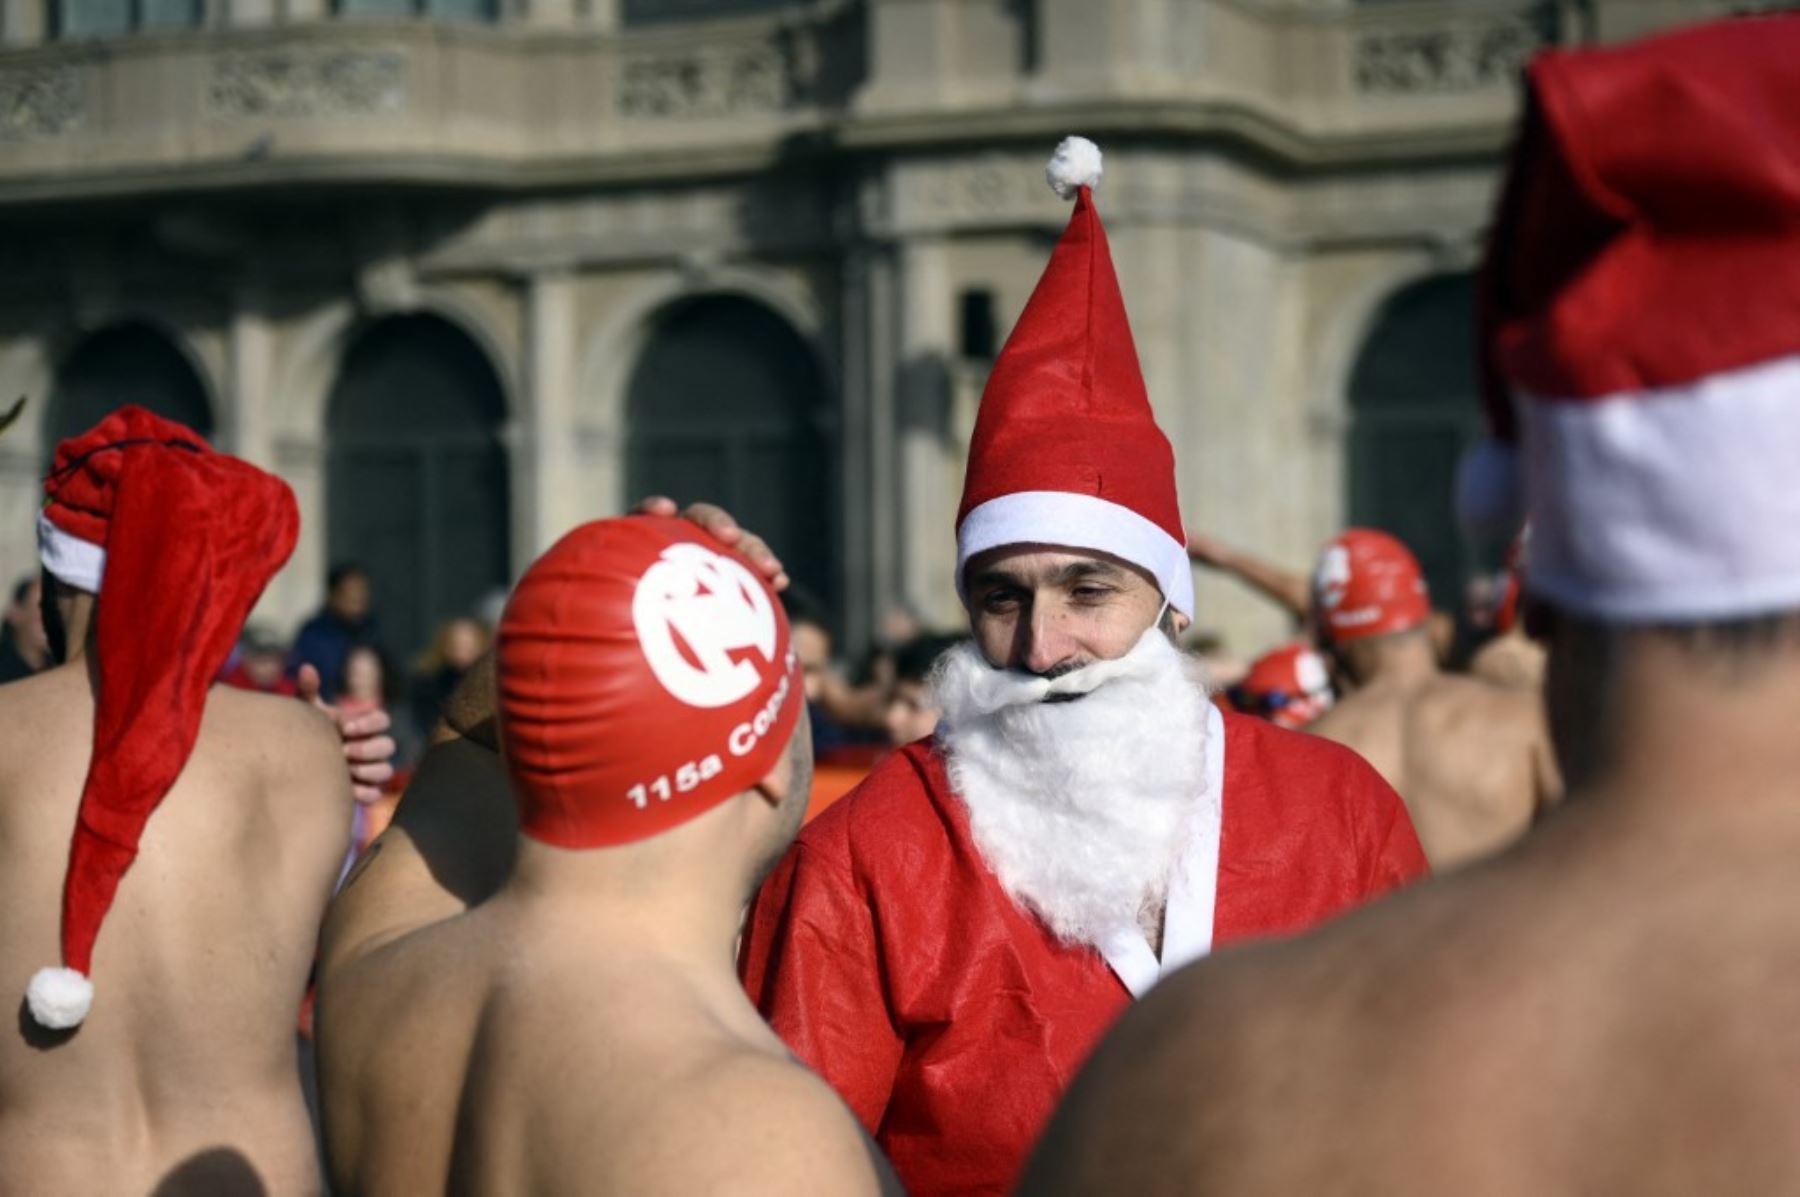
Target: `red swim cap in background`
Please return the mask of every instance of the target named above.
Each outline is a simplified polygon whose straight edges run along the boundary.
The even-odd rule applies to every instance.
[[[562,848],[587,848],[631,843],[680,825],[750,787],[773,771],[791,736],[802,708],[801,674],[783,607],[745,561],[685,519],[636,516],[588,523],[568,534],[530,567],[508,602],[497,637],[501,735],[525,835]]]
[[[1320,557],[1314,580],[1318,623],[1330,641],[1338,643],[1409,630],[1427,623],[1431,614],[1428,592],[1418,561],[1402,542],[1389,534],[1369,529],[1349,529],[1329,543]]]
[[[1236,710],[1264,718],[1279,726],[1291,729],[1303,728],[1320,717],[1334,705],[1334,695],[1327,666],[1322,656],[1308,645],[1296,643],[1273,650],[1257,660],[1241,682],[1228,693]]]

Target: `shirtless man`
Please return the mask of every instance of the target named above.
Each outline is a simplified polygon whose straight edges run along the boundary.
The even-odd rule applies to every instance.
[[[1044,1139],[1029,1193],[1440,1195],[1768,1194],[1800,1192],[1800,872],[1800,806],[1793,801],[1800,768],[1800,544],[1789,516],[1800,502],[1795,273],[1773,267],[1800,261],[1800,16],[1707,25],[1624,48],[1546,54],[1529,71],[1532,100],[1488,264],[1489,344],[1522,408],[1533,534],[1529,587],[1551,622],[1549,702],[1572,799],[1515,849],[1488,863],[1412,889],[1305,939],[1215,958],[1166,983],[1121,1023]],[[1669,336],[1679,327],[1715,330],[1698,341]]]
[[[503,747],[519,811],[511,862],[490,898],[497,859],[462,848],[452,829],[495,831],[493,755],[444,727],[390,835],[398,851],[374,859],[334,907],[324,941],[318,1027],[328,1151],[335,1183],[344,1194],[789,1193],[875,1194],[888,1187],[885,1167],[840,1099],[790,1056],[747,999],[732,965],[742,906],[801,825],[811,773],[800,664],[780,604],[742,560],[684,520],[641,516],[584,525],[553,548],[523,577],[501,624],[496,659]],[[468,694],[452,703],[451,720],[468,718]]]
[[[0,1194],[311,1194],[321,1191],[315,1143],[301,1094],[294,1030],[319,924],[348,840],[352,790],[330,722],[305,703],[210,686],[259,592],[291,550],[299,522],[290,492],[275,478],[210,450],[189,430],[128,407],[58,449],[40,527],[47,620],[56,667],[0,690],[0,985],[25,997],[16,1030],[0,1044]]]
[[[1378,770],[1404,798],[1434,873],[1488,854],[1516,839],[1561,791],[1539,696],[1442,672],[1429,636],[1430,607],[1422,574],[1412,554],[1395,538],[1373,530],[1351,529],[1326,546],[1314,581],[1321,637],[1351,691],[1307,730],[1355,749]]]

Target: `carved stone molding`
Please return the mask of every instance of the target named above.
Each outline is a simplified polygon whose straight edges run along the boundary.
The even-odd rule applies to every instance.
[[[1354,75],[1358,90],[1366,93],[1403,94],[1468,91],[1513,84],[1529,58],[1548,42],[1537,20],[1522,15],[1481,24],[1363,34],[1355,43]]]
[[[378,114],[403,110],[407,101],[406,57],[396,50],[290,49],[222,55],[212,61],[206,94],[206,108],[211,115],[232,118],[261,117],[310,117]]]
[[[0,71],[0,139],[10,140],[59,136],[81,123],[86,105],[82,77],[76,68],[52,67]]]
[[[633,56],[624,61],[618,103],[620,113],[630,120],[705,119],[779,113],[791,105],[794,93],[789,57],[775,41],[764,41],[738,45],[702,46],[683,52]]]
[[[1040,157],[994,153],[971,158],[960,157],[914,164],[899,176],[893,192],[891,213],[907,225],[949,226],[1014,221],[1053,223],[1059,216],[1066,217],[1067,205],[1057,200],[1043,183]]]

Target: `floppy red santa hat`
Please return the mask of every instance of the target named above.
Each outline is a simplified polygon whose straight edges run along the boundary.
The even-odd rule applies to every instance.
[[[1578,614],[1630,622],[1721,620],[1800,606],[1800,16],[1720,22],[1616,48],[1544,54],[1530,67],[1528,107],[1483,274],[1481,299],[1490,421],[1497,440],[1484,453],[1470,505],[1493,512],[1521,484],[1532,533],[1525,560],[1530,592]]]
[[[1068,138],[1059,145],[1046,173],[1058,195],[1076,200],[1073,213],[1033,294],[997,359],[985,389],[971,441],[964,491],[957,521],[959,590],[969,559],[991,549],[1017,544],[1039,544],[1102,551],[1138,566],[1154,577],[1171,607],[1193,617],[1193,581],[1177,497],[1173,451],[1153,417],[1106,236],[1091,195],[1103,172],[1100,150],[1085,138]]]
[[[56,450],[38,526],[40,557],[47,572],[66,584],[98,595],[96,638],[98,674],[92,758],[83,788],[64,884],[61,930],[62,967],[41,968],[28,983],[27,1000],[31,1016],[44,1027],[66,1030],[83,1022],[94,998],[90,977],[95,940],[120,881],[134,860],[145,823],[180,775],[197,739],[205,697],[261,591],[293,550],[300,521],[292,493],[283,482],[241,461],[212,451],[195,432],[136,407],[124,407]]]

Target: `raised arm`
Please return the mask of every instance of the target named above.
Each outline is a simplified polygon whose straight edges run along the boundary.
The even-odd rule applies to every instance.
[[[1187,548],[1190,559],[1199,564],[1231,576],[1285,609],[1298,621],[1307,620],[1311,609],[1311,588],[1305,575],[1243,551],[1235,549],[1210,536],[1195,534],[1189,536]]]
[[[511,871],[518,822],[505,770],[496,748],[493,711],[495,706],[493,662],[490,654],[472,668],[448,701],[444,715],[387,831],[370,847],[330,906],[321,940],[321,970],[326,975],[345,962],[419,928],[455,916],[491,896]]]

